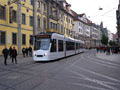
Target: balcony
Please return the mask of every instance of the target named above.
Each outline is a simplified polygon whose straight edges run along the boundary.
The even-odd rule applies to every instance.
[[[59,19],[57,15],[50,15],[49,17],[54,20],[58,21]]]

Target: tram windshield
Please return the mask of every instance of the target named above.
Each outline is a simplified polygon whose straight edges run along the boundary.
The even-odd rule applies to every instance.
[[[34,50],[49,50],[50,44],[50,39],[36,39],[35,41]]]

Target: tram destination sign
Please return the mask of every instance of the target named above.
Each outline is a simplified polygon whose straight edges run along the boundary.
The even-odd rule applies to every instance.
[[[39,38],[50,38],[52,36],[48,35],[37,35],[34,37]]]

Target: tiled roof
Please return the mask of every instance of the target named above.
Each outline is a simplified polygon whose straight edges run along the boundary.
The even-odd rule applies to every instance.
[[[81,17],[82,17],[86,14],[84,13],[80,14],[77,15]]]

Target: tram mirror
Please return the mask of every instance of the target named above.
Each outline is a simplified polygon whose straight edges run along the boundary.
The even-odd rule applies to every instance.
[[[53,41],[51,38],[50,40],[51,44]]]

